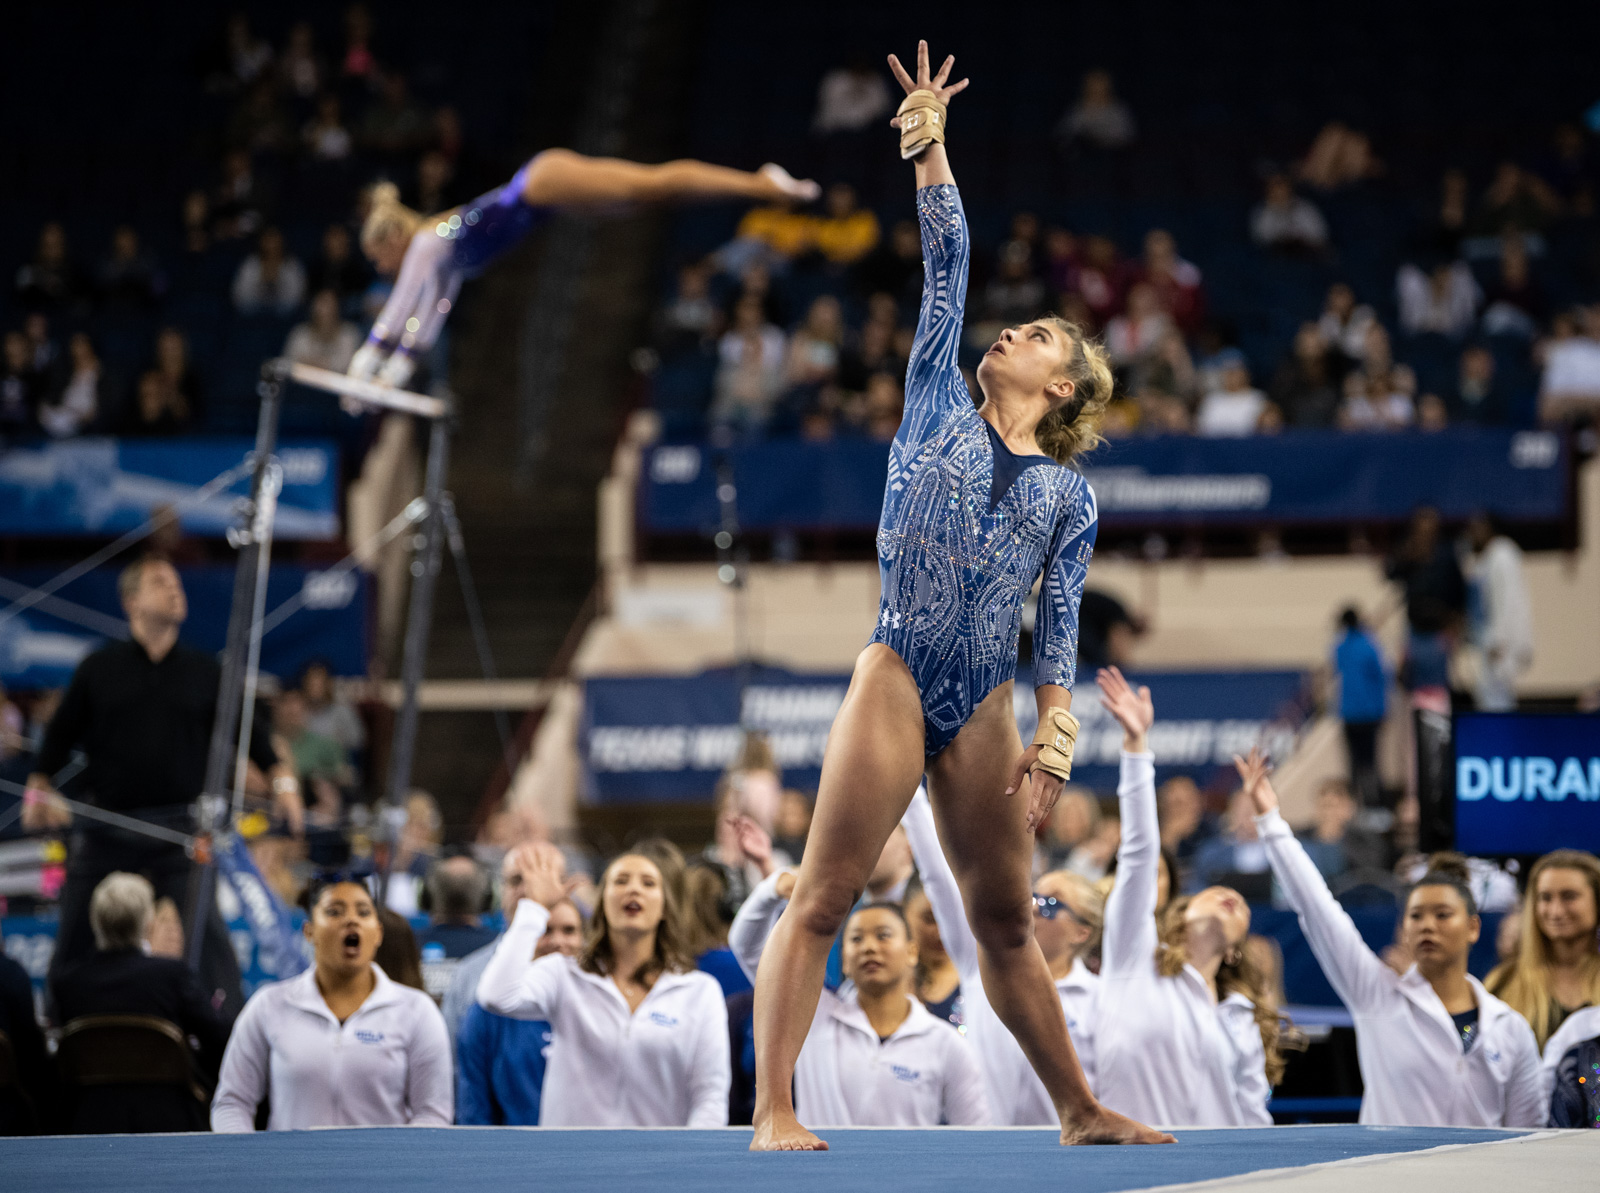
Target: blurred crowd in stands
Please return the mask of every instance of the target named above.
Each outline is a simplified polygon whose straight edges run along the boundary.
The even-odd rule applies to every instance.
[[[43,223],[30,258],[8,266],[0,308],[6,318],[0,376],[0,434],[5,440],[90,434],[168,435],[197,430],[235,431],[250,426],[258,365],[272,354],[342,372],[387,294],[389,281],[375,276],[356,244],[365,185],[382,176],[398,181],[408,204],[433,212],[463,201],[481,180],[455,106],[424,101],[413,93],[402,65],[379,55],[372,12],[359,2],[345,10],[341,43],[320,45],[310,21],[295,22],[279,47],[256,34],[243,12],[232,16],[187,85],[230,109],[221,126],[202,137],[212,158],[188,174],[196,183],[163,225],[116,224],[105,243],[85,243],[58,219]]]
[[[1342,275],[1360,229],[1343,233],[1321,208],[1381,186],[1386,167],[1365,135],[1337,122],[1324,127],[1299,160],[1264,165],[1260,203],[1211,246],[1209,269],[1225,272],[1231,303],[1212,302],[1208,277],[1168,229],[1153,225],[1133,244],[1032,211],[1014,211],[1000,241],[973,256],[962,361],[970,367],[1003,328],[1052,310],[1103,336],[1115,366],[1119,391],[1107,424],[1112,436],[1167,434],[1245,436],[1303,427],[1379,432],[1463,425],[1522,426],[1590,418],[1600,399],[1600,281],[1592,274],[1597,160],[1594,136],[1576,121],[1554,129],[1550,146],[1530,146],[1526,162],[1503,161],[1486,180],[1449,169],[1431,199],[1393,194],[1390,205],[1409,214],[1383,290],[1360,290]],[[683,264],[656,319],[656,403],[674,434],[720,427],[737,434],[893,437],[904,370],[921,290],[921,252],[908,191],[862,198],[850,182],[835,180],[815,209],[777,205],[749,211],[717,251]],[[1093,170],[1137,140],[1137,127],[1107,71],[1094,69],[1055,130],[1070,169]],[[891,112],[888,88],[872,69],[859,65],[832,71],[822,82],[813,132],[823,140],[877,130]],[[1252,302],[1279,305],[1272,318],[1292,334],[1242,337],[1240,323]],[[957,177],[983,167],[976,146],[953,155]],[[1258,294],[1269,280],[1289,283],[1268,299]]]

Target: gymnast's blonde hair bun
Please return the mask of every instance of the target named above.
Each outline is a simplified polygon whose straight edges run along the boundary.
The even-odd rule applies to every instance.
[[[1063,365],[1063,373],[1075,383],[1074,395],[1068,402],[1045,415],[1036,428],[1035,437],[1044,452],[1062,464],[1069,464],[1077,457],[1092,450],[1102,442],[1100,431],[1114,388],[1113,376],[1106,349],[1076,323],[1052,315],[1041,319],[1062,331],[1071,342],[1071,351]]]
[[[408,242],[424,222],[423,216],[401,202],[399,188],[395,183],[385,180],[374,184],[368,189],[369,211],[363,226],[360,239],[363,250],[371,255],[378,244],[397,232]]]

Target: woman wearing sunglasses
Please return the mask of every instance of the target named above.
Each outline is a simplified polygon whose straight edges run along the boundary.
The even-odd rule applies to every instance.
[[[931,804],[925,791],[919,788],[902,822],[944,945],[960,976],[966,1034],[978,1053],[996,1123],[1004,1125],[1057,1125],[1060,1120],[1045,1088],[1028,1063],[1019,1045],[994,1011],[983,991],[976,940],[971,930],[956,880],[939,842]],[[1081,876],[1057,870],[1038,879],[1033,897],[1034,934],[1048,964],[1064,1010],[1071,1040],[1092,1090],[1096,1089],[1092,1015],[1098,980],[1082,961],[1099,943],[1105,899]]]

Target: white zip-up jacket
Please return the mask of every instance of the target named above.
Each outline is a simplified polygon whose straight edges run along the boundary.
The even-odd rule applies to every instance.
[[[959,1031],[908,995],[909,1016],[889,1038],[881,1041],[849,985],[840,995],[824,989],[795,1070],[796,1112],[802,1120],[815,1127],[989,1125],[992,1120],[978,1063]],[[758,885],[740,911],[730,932],[730,948],[753,982],[764,945],[788,901],[776,896],[776,873]]]
[[[1005,1125],[1059,1125],[1059,1119],[1045,1087],[1034,1072],[1019,1044],[993,1010],[982,985],[976,940],[971,930],[957,883],[938,838],[932,808],[924,788],[918,789],[902,822],[946,951],[960,975],[965,1034],[984,1075],[990,1108],[996,1122]],[[1074,1047],[1092,1092],[1096,1087],[1092,1008],[1100,980],[1077,958],[1067,975],[1055,983]]]
[[[1468,975],[1479,1011],[1478,1037],[1470,1052],[1464,1052],[1460,1033],[1436,992],[1414,966],[1403,975],[1395,973],[1369,947],[1277,810],[1256,818],[1275,876],[1299,918],[1310,948],[1337,994],[1353,1016],[1365,1091],[1359,1121],[1364,1124],[1427,1126],[1531,1127],[1544,1125],[1547,1115],[1535,1035],[1522,1017]]]
[[[1586,1041],[1600,1036],[1600,1006],[1589,1006],[1571,1013],[1547,1040],[1542,1059],[1541,1096],[1547,1115],[1551,1104],[1556,1072],[1562,1060],[1569,1051]]]
[[[1155,961],[1159,940],[1155,916],[1158,890],[1159,841],[1153,755],[1122,753],[1119,789],[1122,833],[1115,884],[1106,906],[1099,993],[1094,1017],[1098,1097],[1106,1106],[1145,1123],[1169,1127],[1270,1125],[1264,1050],[1251,1001],[1235,993],[1216,1003],[1209,981],[1191,964],[1173,977],[1161,977]]]
[[[226,1047],[211,1113],[211,1125],[214,1132],[253,1132],[257,1108],[270,1089],[271,1107],[268,1130],[284,1130],[328,1126],[449,1125],[453,1118],[453,1081],[449,1038],[441,1013],[426,993],[396,983],[373,964],[376,986],[368,998],[341,1026],[317,988],[314,967],[296,977],[260,988],[245,1004]]]
[[[717,980],[702,972],[661,973],[637,1010],[632,1010],[612,979],[582,970],[575,959],[554,953],[529,962],[550,918],[547,908],[524,898],[478,982],[477,1001],[491,1012],[521,1019],[549,1021],[553,1032],[541,1102],[541,1126],[706,1127],[727,1125],[731,1070],[726,1004]]]

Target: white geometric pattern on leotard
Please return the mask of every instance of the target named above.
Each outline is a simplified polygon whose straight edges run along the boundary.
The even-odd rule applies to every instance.
[[[917,195],[923,242],[925,283],[917,333],[906,379],[904,417],[890,449],[884,504],[877,539],[882,590],[879,618],[872,640],[890,646],[906,662],[920,688],[929,756],[948,744],[984,697],[1013,676],[1024,602],[1035,581],[1044,576],[1035,631],[1035,684],[1073,685],[1076,670],[1078,609],[1098,524],[1094,495],[1080,474],[1067,466],[1027,466],[990,513],[994,457],[986,424],[977,414],[957,364],[969,259],[968,234],[958,193],[953,184],[923,188]]]

